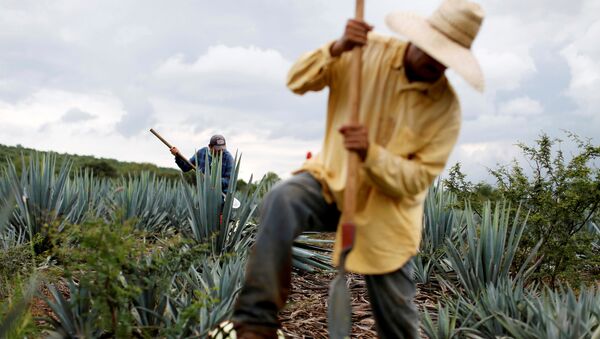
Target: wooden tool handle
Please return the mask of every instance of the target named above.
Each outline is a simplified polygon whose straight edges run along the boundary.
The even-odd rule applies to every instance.
[[[355,47],[352,51],[351,67],[350,71],[351,75],[350,91],[349,95],[350,99],[351,113],[349,123],[354,124],[359,123],[359,119],[361,96],[362,51],[362,47]],[[343,216],[343,222],[353,222],[356,206],[356,188],[359,159],[358,155],[351,151],[348,156],[346,184],[344,193]],[[364,20],[364,0],[356,0],[356,5],[355,20]]]
[[[350,222],[346,223],[342,223],[342,253],[346,252],[352,249],[353,245],[354,245],[354,241],[356,229],[354,224]]]
[[[166,146],[170,149],[174,147],[168,142],[157,132],[152,128],[151,127],[150,132],[153,134],[166,145]]]
[[[153,134],[161,141],[170,149],[174,148],[173,147],[170,143],[163,138],[159,133],[152,128],[151,127],[150,132]],[[196,169],[196,166],[193,164],[179,152],[177,152],[176,156],[182,159],[186,162],[188,166],[193,167],[191,168]]]

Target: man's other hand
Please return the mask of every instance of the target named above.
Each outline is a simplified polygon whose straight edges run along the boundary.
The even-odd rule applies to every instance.
[[[368,132],[367,128],[363,125],[359,124],[353,125],[348,124],[341,127],[339,131],[344,137],[344,147],[349,151],[357,153],[362,161],[366,159],[369,146]]]
[[[170,150],[170,151],[172,155],[176,155],[180,152],[179,151],[176,147],[172,147]]]
[[[353,19],[349,19],[346,25],[345,30],[343,36],[336,41],[330,48],[330,52],[332,56],[336,57],[342,54],[343,52],[351,50],[356,46],[364,46],[367,42],[367,33],[373,29],[373,27],[365,22]]]

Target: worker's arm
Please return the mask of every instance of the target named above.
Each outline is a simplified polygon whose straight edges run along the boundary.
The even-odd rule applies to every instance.
[[[222,162],[222,176],[221,180],[222,188],[222,192],[226,194],[228,192],[230,179],[231,177],[233,167],[233,163],[234,161],[232,156],[228,153],[224,153],[223,159]]]
[[[303,94],[308,91],[318,91],[330,85],[333,69],[341,63],[348,62],[343,58],[339,58],[345,51],[349,51],[356,46],[363,46],[367,41],[367,33],[373,28],[366,23],[352,19],[347,22],[343,36],[336,41],[331,42],[316,50],[305,54],[293,65],[288,74],[287,85],[295,94]]]
[[[408,158],[391,152],[383,147],[374,143],[369,145],[365,161],[363,166],[367,175],[377,188],[385,194],[396,198],[416,195],[427,189],[444,169],[448,158],[457,140],[460,128],[460,114],[453,114],[445,126],[420,150]]]
[[[181,158],[179,150],[175,147],[170,148],[171,153],[175,156],[175,161],[178,166],[183,172],[187,172],[191,170],[193,168],[182,158]],[[194,155],[190,160],[190,161],[193,165],[195,160],[195,156]]]

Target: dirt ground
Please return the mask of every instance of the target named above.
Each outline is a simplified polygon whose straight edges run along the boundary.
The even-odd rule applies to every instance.
[[[327,318],[327,298],[330,281],[335,277],[335,273],[298,273],[294,272],[292,280],[292,291],[286,307],[280,314],[285,335],[290,338],[305,338],[324,339],[328,338],[326,316]],[[352,331],[352,338],[376,338],[375,325],[368,300],[366,285],[361,275],[350,274],[348,281],[352,297],[353,326]],[[430,313],[434,311],[438,297],[437,293],[426,293],[438,288],[433,286],[418,286],[417,296],[415,302],[420,311],[427,309]]]

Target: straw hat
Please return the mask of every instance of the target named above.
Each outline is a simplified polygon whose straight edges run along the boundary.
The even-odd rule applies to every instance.
[[[483,11],[479,5],[465,0],[444,0],[438,9],[428,18],[424,18],[416,14],[403,12],[390,13],[386,18],[386,23],[390,29],[404,36],[418,47],[447,67],[451,68],[461,76],[477,90],[483,91],[484,85],[484,79],[480,66],[470,48],[480,28],[484,15]]]

